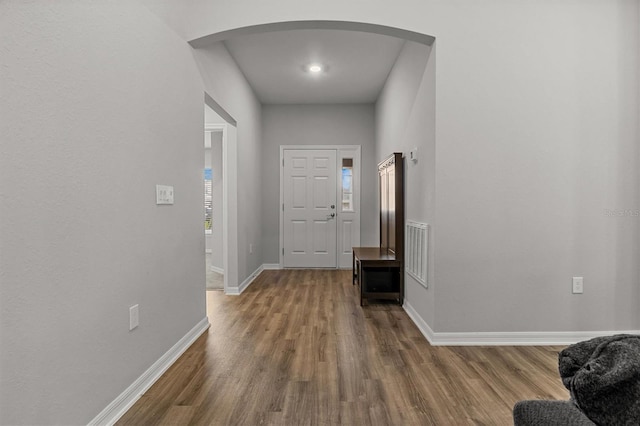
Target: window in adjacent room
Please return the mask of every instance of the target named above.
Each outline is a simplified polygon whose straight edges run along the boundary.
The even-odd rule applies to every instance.
[[[212,168],[204,168],[204,199],[205,221],[204,223],[205,227],[205,233],[210,234],[212,231]]]

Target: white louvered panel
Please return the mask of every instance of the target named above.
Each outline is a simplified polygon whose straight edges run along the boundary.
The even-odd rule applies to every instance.
[[[406,222],[406,239],[405,262],[405,269],[407,273],[427,288],[428,243],[428,224],[410,221]]]

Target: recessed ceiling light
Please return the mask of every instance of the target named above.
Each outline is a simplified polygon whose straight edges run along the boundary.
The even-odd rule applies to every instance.
[[[322,70],[323,69],[321,65],[317,64],[310,64],[308,67],[309,72],[314,73],[320,73]]]

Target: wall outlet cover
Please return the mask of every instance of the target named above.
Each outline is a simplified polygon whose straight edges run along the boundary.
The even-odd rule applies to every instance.
[[[137,304],[135,305],[134,305],[129,308],[130,318],[130,327],[129,329],[130,331],[138,327],[139,323],[139,305]]]

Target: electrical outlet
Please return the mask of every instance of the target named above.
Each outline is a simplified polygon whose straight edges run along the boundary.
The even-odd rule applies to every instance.
[[[583,292],[583,283],[584,285],[583,277],[573,277],[572,284],[572,293],[575,294],[582,294]]]
[[[130,331],[138,327],[139,323],[139,305],[137,304],[132,306],[131,306],[129,310],[130,316]]]

